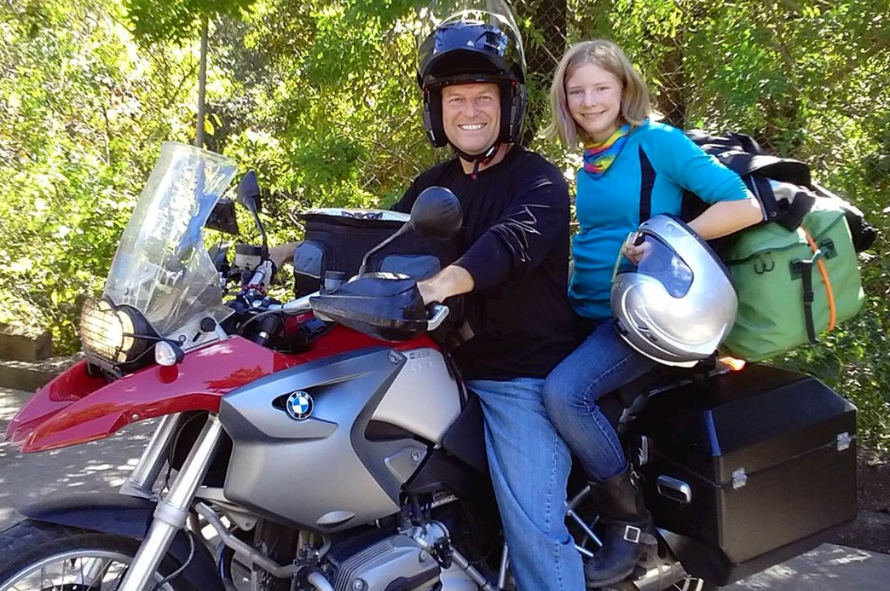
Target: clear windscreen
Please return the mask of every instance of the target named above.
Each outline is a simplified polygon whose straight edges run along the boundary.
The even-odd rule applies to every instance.
[[[205,150],[169,141],[162,146],[160,158],[145,186],[119,245],[103,293],[117,305],[129,305],[141,312],[160,336],[167,336],[199,314],[221,320],[229,310],[221,304],[223,295],[218,273],[204,245],[203,230],[210,213],[236,173],[237,165],[233,160]]]
[[[692,271],[679,255],[665,243],[655,236],[648,234],[644,234],[642,245],[645,251],[640,261],[636,265],[624,256],[620,256],[617,273],[634,272],[652,277],[660,281],[670,295],[676,298],[684,297],[692,285],[693,277]]]
[[[418,33],[418,47],[422,46],[439,27],[454,22],[473,23],[491,25],[513,38],[514,42],[506,44],[499,53],[506,58],[505,52],[516,52],[510,58],[524,67],[525,62],[521,39],[510,5],[503,0],[434,0],[429,6],[421,10],[421,27]],[[490,40],[479,38],[478,43],[482,45],[487,44]],[[422,63],[417,63],[417,70],[422,72]],[[422,59],[423,52],[419,52],[418,58]]]

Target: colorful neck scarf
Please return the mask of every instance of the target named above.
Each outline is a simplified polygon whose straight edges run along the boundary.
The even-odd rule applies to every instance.
[[[584,145],[584,151],[583,155],[584,165],[584,170],[595,178],[604,174],[617,157],[627,140],[627,137],[632,129],[631,125],[626,123],[613,133],[606,141],[597,143],[588,143]]]

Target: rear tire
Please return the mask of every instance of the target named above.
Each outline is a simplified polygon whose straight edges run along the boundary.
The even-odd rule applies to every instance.
[[[0,591],[8,591],[13,588],[27,591],[77,590],[86,588],[97,591],[117,588],[139,547],[138,541],[127,538],[41,522],[26,520],[14,525],[0,533]],[[156,585],[179,568],[179,563],[167,556],[156,574]],[[196,591],[178,575],[161,587],[162,591]]]

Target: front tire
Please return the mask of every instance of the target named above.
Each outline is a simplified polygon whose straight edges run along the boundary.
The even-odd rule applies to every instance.
[[[138,541],[123,537],[41,522],[25,520],[0,533],[0,591],[15,589],[21,591],[67,591],[116,589],[122,581],[128,567],[139,547]],[[170,557],[162,561],[160,571],[156,575],[155,584],[162,582],[165,577],[175,572],[180,565]],[[180,577],[174,577],[159,588],[164,591],[195,591]]]
[[[698,578],[690,577],[675,584],[664,591],[716,591],[717,587]]]

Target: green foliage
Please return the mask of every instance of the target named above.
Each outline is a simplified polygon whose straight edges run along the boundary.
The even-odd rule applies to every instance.
[[[145,0],[123,0],[134,34],[140,39],[148,44],[170,41],[181,42],[195,37],[205,19],[221,16],[237,17],[244,12],[253,4],[255,0],[167,0],[163,1]]]
[[[157,66],[167,73],[162,52],[154,62],[133,56],[130,36],[121,24],[123,13],[117,2],[45,1],[0,7],[0,54],[3,58],[0,86],[0,154],[5,165],[0,170],[0,215],[5,231],[0,234],[0,255],[7,264],[0,267],[0,321],[38,324],[52,328],[58,350],[65,352],[77,347],[73,323],[77,295],[100,289],[141,184],[153,162],[161,139],[173,136],[171,104],[179,90],[150,75]]]
[[[100,291],[118,240],[163,140],[191,141],[195,125],[199,27],[209,20],[208,146],[257,171],[265,198],[264,216],[274,243],[300,236],[286,214],[295,206],[377,206],[391,203],[415,174],[448,153],[431,150],[423,135],[414,69],[419,10],[427,0],[17,0],[0,3],[0,219],[5,232],[0,233],[0,320],[51,328],[61,352],[77,348],[74,324],[77,295]],[[530,75],[530,112],[542,114],[550,74],[542,64],[555,63],[567,44],[591,37],[610,37],[623,46],[651,84],[657,108],[678,126],[748,131],[772,151],[811,162],[818,180],[853,201],[886,237],[890,224],[890,8],[889,0],[769,0],[765,2],[716,2],[709,0],[572,0],[558,1],[516,0],[519,24],[536,69]],[[817,345],[797,351],[782,362],[815,372],[859,405],[862,437],[871,445],[890,449],[888,418],[890,364],[887,349],[890,277],[881,240],[863,262],[864,286],[870,298],[863,313]],[[545,144],[539,137],[531,142],[570,174],[578,162],[577,150]],[[248,221],[240,220],[247,240],[257,239]]]

